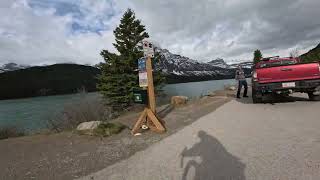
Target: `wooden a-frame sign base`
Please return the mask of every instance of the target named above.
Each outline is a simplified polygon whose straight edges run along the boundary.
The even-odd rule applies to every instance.
[[[138,120],[131,131],[133,135],[139,132],[139,131],[144,123],[146,122],[148,127],[153,131],[159,133],[164,133],[166,130],[162,123],[160,121],[151,110],[152,109],[146,108],[145,108],[143,112],[141,114]]]
[[[155,97],[153,80],[152,65],[151,58],[148,54],[146,62],[147,80],[148,86],[147,84],[148,94],[148,101],[149,99],[148,107],[146,107],[142,113],[131,131],[133,135],[137,133],[141,128],[144,123],[146,123],[149,128],[153,131],[159,133],[163,133],[165,132],[164,121],[162,124],[161,122],[156,116],[156,108]]]

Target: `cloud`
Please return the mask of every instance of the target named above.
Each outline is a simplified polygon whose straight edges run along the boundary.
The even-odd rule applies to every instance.
[[[77,1],[77,4],[71,1],[51,1],[47,0],[43,1],[36,0],[32,1],[20,0],[11,1],[11,0],[0,1],[1,10],[0,13],[1,18],[0,21],[0,63],[15,62],[25,64],[47,64],[69,62],[96,64],[102,60],[99,54],[102,49],[110,49],[114,51],[112,44],[114,40],[112,29],[117,25],[122,13],[115,9],[111,6],[112,2],[102,1],[97,0],[88,2],[89,1]],[[76,23],[78,27],[74,28]]]
[[[265,56],[277,55],[287,56],[292,49],[299,49],[301,53],[320,43],[320,21],[316,18],[320,16],[320,1],[316,0],[211,0],[163,0],[159,1],[141,0],[20,0],[0,0],[0,63],[13,62],[28,64],[48,64],[66,62],[70,62],[95,64],[102,60],[99,54],[102,49],[115,50],[112,45],[114,41],[113,30],[118,24],[122,14],[129,7],[135,10],[137,16],[145,25],[152,39],[158,43],[162,48],[166,48],[173,52],[203,61],[208,61],[219,57],[224,58],[231,62],[235,60],[252,60],[252,52],[256,49],[261,49]]]
[[[253,51],[258,48],[262,50],[266,55],[276,55],[287,56],[289,50],[295,47],[304,51],[319,43],[320,39],[320,21],[316,18],[320,16],[320,1],[316,0],[263,0],[259,1],[253,0],[201,0],[197,1],[189,0],[177,0],[173,1],[169,0],[156,1],[142,0],[134,0],[132,5],[138,16],[146,24],[151,36],[158,41],[165,47],[177,53],[198,59],[204,60],[208,60],[219,57],[225,58],[229,60],[238,59],[251,59]]]

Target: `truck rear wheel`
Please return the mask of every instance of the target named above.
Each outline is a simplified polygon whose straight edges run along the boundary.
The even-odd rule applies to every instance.
[[[309,92],[308,95],[310,100],[313,101],[320,101],[320,95],[314,95],[313,92]]]
[[[258,94],[256,90],[252,89],[252,99],[254,104],[262,103],[263,101],[261,96],[258,96]]]

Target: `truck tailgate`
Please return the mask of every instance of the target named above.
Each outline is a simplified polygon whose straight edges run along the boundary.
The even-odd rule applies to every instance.
[[[309,64],[297,64],[293,65],[281,66],[265,68],[261,68],[256,70],[257,75],[259,84],[260,83],[264,83],[281,82],[286,82],[311,79],[316,79],[320,78],[319,65],[318,63],[311,63]]]

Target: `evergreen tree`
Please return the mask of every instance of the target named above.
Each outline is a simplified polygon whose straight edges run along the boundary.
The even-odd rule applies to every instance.
[[[102,71],[97,87],[106,99],[107,100],[107,104],[114,108],[114,110],[121,110],[130,104],[133,98],[133,88],[138,87],[138,74],[135,70],[138,68],[137,61],[139,58],[143,57],[142,46],[141,42],[144,38],[148,38],[149,36],[147,32],[145,32],[145,26],[141,24],[140,20],[136,19],[135,14],[130,8],[124,14],[120,22],[120,25],[114,30],[115,40],[117,42],[112,45],[118,50],[119,54],[112,53],[107,50],[102,50],[101,55],[104,59],[105,63],[99,65]]]
[[[258,61],[259,63],[262,58],[263,57],[261,51],[258,49],[254,51],[254,59],[253,60],[255,65],[256,63],[257,65]]]

